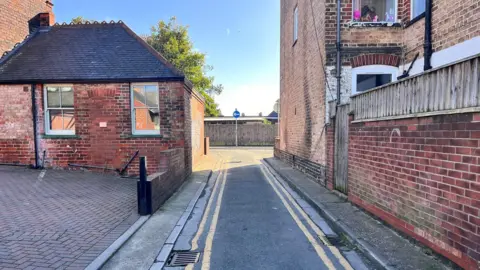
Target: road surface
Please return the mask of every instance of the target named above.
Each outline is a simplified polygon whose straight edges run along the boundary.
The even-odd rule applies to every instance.
[[[197,231],[191,241],[192,251],[200,251],[199,260],[196,264],[191,264],[185,269],[354,269],[337,247],[330,245],[323,232],[311,219],[295,200],[292,196],[271,173],[266,165],[261,163],[262,158],[272,156],[272,150],[264,148],[226,148],[212,150],[212,154],[218,155],[222,160],[217,180],[211,190],[211,194],[202,215]]]

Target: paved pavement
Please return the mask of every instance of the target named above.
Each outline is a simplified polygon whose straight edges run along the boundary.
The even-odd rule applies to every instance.
[[[43,171],[14,167],[0,166],[0,269],[32,269],[36,268],[59,269],[83,269],[112,243],[138,219],[136,212],[136,184],[134,180],[120,178],[115,176],[98,174],[86,172],[50,170]]]
[[[343,249],[329,244],[328,240],[325,235],[329,228],[323,229],[316,224],[313,219],[293,197],[299,198],[296,194],[291,193],[281,185],[261,162],[261,158],[273,156],[273,149],[259,148],[231,148],[229,149],[212,149],[211,153],[224,160],[223,167],[216,182],[204,212],[200,214],[201,219],[194,216],[190,220],[197,223],[196,232],[189,240],[191,244],[188,248],[200,252],[200,261],[194,265],[189,265],[186,269],[353,269],[350,263],[344,256]],[[359,267],[365,267],[362,262],[357,260]],[[187,228],[192,224],[187,223]],[[316,216],[316,220],[322,219]]]

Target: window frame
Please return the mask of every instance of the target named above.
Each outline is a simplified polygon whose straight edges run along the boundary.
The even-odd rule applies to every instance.
[[[160,88],[158,83],[156,82],[146,82],[144,83],[131,83],[130,86],[130,101],[131,109],[130,113],[131,117],[132,133],[132,135],[160,135],[160,118],[159,121],[159,130],[137,130],[136,127],[135,104],[134,106],[135,99],[134,96],[134,87],[137,86],[154,86],[156,87],[158,102],[158,107],[157,107],[160,116]],[[147,106],[147,108],[151,108],[149,107]]]
[[[391,83],[396,81],[398,76],[399,70],[399,68],[397,67],[385,65],[370,65],[366,66],[363,66],[355,68],[352,69],[352,86],[351,90],[352,96],[355,95],[359,94],[364,93],[370,90],[371,89],[361,92],[357,92],[357,77],[358,75],[381,74],[390,74],[392,77]]]
[[[63,109],[62,104],[60,98],[60,107],[58,108],[49,108],[48,103],[47,87],[72,87],[73,101],[75,101],[74,90],[73,84],[44,84],[43,86],[44,104],[44,112],[45,134],[48,135],[75,135],[76,130],[51,130],[50,127],[50,110],[72,110],[73,112],[74,118],[75,120],[75,103],[73,104],[73,108]]]
[[[395,2],[394,7],[395,5],[395,18],[393,22],[380,21],[376,22],[368,22],[354,21],[354,14],[355,10],[353,7],[356,0],[351,0],[352,6],[351,18],[351,22],[353,22],[357,24],[388,24],[392,23],[393,24],[397,23],[399,21],[399,17],[398,10],[399,9],[398,4],[399,1],[398,0],[394,0]],[[360,0],[358,0],[358,1],[362,1]],[[383,0],[386,1],[388,0]]]
[[[294,9],[293,16],[293,45],[294,43],[294,46],[298,39],[298,4],[297,4]]]
[[[417,18],[418,17],[423,17],[426,9],[426,5],[424,11],[420,13],[416,16],[414,16],[414,4],[415,0],[410,0],[410,20],[413,20]]]

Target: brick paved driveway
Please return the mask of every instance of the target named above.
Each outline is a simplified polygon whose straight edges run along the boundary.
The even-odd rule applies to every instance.
[[[0,166],[0,269],[6,268],[25,269],[41,268],[70,269],[82,269],[90,263],[139,218],[136,212],[136,184],[134,180],[86,172],[70,171],[47,170],[44,177],[40,177],[41,171],[15,167]]]

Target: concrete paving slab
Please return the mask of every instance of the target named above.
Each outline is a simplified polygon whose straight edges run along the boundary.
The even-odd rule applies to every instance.
[[[159,264],[153,265],[163,246],[166,242],[174,228],[178,227],[177,223],[184,214],[186,209],[197,192],[199,188],[207,182],[210,174],[209,170],[194,172],[180,189],[156,212],[151,217],[125,244],[101,269],[132,269],[139,270],[159,267]],[[173,248],[173,243],[171,243],[171,248]],[[175,242],[171,239],[170,242]]]

